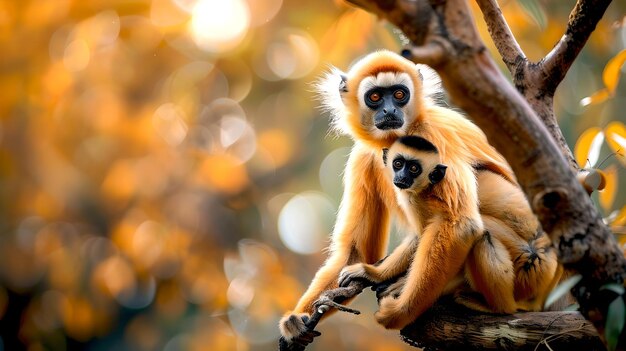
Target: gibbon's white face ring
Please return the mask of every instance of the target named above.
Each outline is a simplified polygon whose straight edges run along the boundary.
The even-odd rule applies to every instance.
[[[415,90],[413,82],[409,74],[402,72],[381,72],[374,76],[369,76],[364,78],[360,83],[358,87],[357,94],[359,105],[359,110],[361,118],[361,124],[363,128],[369,131],[371,135],[377,138],[383,138],[392,134],[401,135],[406,133],[406,126],[411,124],[414,119],[414,100]],[[400,128],[383,130],[376,127],[373,120],[373,117],[376,111],[366,105],[365,100],[365,94],[372,89],[379,87],[386,88],[396,85],[403,85],[409,92],[409,100],[402,108],[404,123]]]

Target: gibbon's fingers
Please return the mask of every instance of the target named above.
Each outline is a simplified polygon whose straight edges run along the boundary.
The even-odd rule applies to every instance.
[[[364,265],[363,267],[368,278],[375,283],[377,283],[394,278],[406,272],[417,248],[419,241],[419,237],[416,235],[411,235],[403,240],[401,244],[396,248],[393,251],[390,255],[386,257],[384,261],[378,264],[372,265]]]
[[[353,265],[349,266],[343,268],[339,275],[339,279],[338,281],[339,287],[346,287],[354,280],[360,279],[368,282],[373,284],[374,282],[368,276],[364,269],[363,264],[358,263]]]
[[[410,236],[405,239],[394,251],[383,260],[373,265],[367,264],[357,264],[345,267],[340,274],[339,281],[339,286],[343,287],[348,285],[352,280],[359,279],[365,280],[371,284],[375,284],[387,280],[391,279],[405,273],[410,264],[410,261],[416,251],[419,240],[418,236]]]

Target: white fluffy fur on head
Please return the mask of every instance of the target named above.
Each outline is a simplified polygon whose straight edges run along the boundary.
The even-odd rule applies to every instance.
[[[445,101],[445,93],[443,89],[441,79],[437,72],[430,67],[426,65],[422,64],[416,64],[416,68],[420,74],[422,78],[423,89],[423,97],[426,105],[432,105],[447,106],[447,103]]]
[[[341,134],[351,135],[347,119],[345,117],[348,113],[346,105],[342,98],[342,89],[346,88],[346,77],[350,76],[352,72],[361,70],[363,65],[370,65],[373,63],[370,56],[375,57],[376,52],[358,61],[350,70],[348,74],[333,66],[329,66],[329,69],[318,79],[313,84],[314,91],[316,92],[316,97],[319,101],[321,110],[330,114],[331,124],[331,129]],[[444,99],[445,95],[442,87],[441,80],[437,73],[431,68],[422,64],[418,64],[414,66],[422,79],[422,97],[424,105],[438,105],[447,106]],[[409,88],[411,93],[411,99],[410,104],[415,104],[413,97],[419,95],[414,91],[414,87],[410,84],[411,79],[406,79],[401,72],[379,72],[375,78],[373,75],[371,81],[382,84],[393,84],[402,77]],[[381,52],[387,55],[397,55],[390,52]],[[407,112],[414,112],[414,109],[409,108]],[[387,81],[397,79],[392,83]],[[358,94],[362,94],[360,87]]]
[[[331,124],[331,129],[342,134],[347,134],[349,133],[345,118],[341,118],[346,114],[346,107],[342,99],[340,88],[342,87],[344,77],[348,76],[344,72],[334,66],[330,66],[329,70],[325,72],[322,76],[313,83],[316,94],[316,98],[320,103],[319,107],[322,111],[330,114]]]

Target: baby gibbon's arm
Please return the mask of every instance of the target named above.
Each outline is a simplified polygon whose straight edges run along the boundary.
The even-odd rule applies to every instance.
[[[396,277],[406,272],[414,255],[418,245],[419,240],[418,236],[414,235],[404,239],[402,243],[387,257],[382,262],[375,264],[371,264],[359,263],[345,267],[341,272],[339,278],[339,286],[348,286],[352,280],[361,278],[375,283],[379,283]]]
[[[436,301],[442,293],[446,285],[461,269],[476,239],[483,227],[470,220],[464,220],[456,223],[440,218],[435,218],[425,229],[410,267],[405,286],[397,299],[386,297],[381,300],[379,310],[375,316],[378,322],[389,329],[401,329],[418,317]]]

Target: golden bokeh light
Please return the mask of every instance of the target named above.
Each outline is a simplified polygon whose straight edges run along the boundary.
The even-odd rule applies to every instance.
[[[198,0],[192,11],[192,16],[189,28],[194,41],[201,49],[209,52],[220,53],[228,51],[234,48],[242,41],[246,34],[250,24],[250,10],[247,3],[242,0],[232,0],[228,1],[214,0]]]
[[[281,240],[286,247],[295,252],[302,254],[310,254],[315,253],[322,249],[327,240],[332,228],[336,208],[325,194],[313,192],[305,192],[295,196],[287,202],[281,211],[278,220],[278,228]]]
[[[331,64],[345,71],[356,58],[377,49],[399,50],[406,39],[370,13],[353,8],[341,0],[297,1],[273,0],[158,0],[114,1],[32,0],[28,1],[0,1],[0,33],[3,66],[0,75],[0,213],[0,350],[66,350],[78,347],[99,350],[276,350],[279,316],[293,308],[323,259],[342,193],[342,174],[352,140],[329,135],[328,115],[318,110],[311,84]],[[566,139],[573,144],[586,129],[597,128],[605,133],[584,155],[609,174],[607,187],[598,200],[612,228],[620,231],[626,221],[623,158],[609,155],[626,145],[623,125],[613,123],[624,99],[623,83],[604,102],[582,108],[577,102],[603,87],[602,69],[624,42],[624,28],[609,28],[618,15],[608,12],[590,39],[589,48],[572,67],[557,92],[555,105]],[[400,349],[397,334],[378,327],[371,316],[375,310],[374,302],[357,306],[365,312],[359,318],[337,314],[322,324],[324,336],[315,339],[315,349]],[[504,13],[529,57],[550,49],[565,27],[569,6],[543,1],[548,19],[544,37],[515,1],[503,4]],[[613,2],[623,12],[626,5]]]
[[[252,9],[251,14],[251,26],[260,26],[267,23],[273,19],[277,14],[281,8],[284,0],[247,0],[250,9]]]
[[[187,134],[188,127],[185,121],[186,117],[184,111],[178,106],[172,103],[167,103],[160,106],[155,112],[153,116],[153,124],[156,131],[167,143],[173,146],[179,145],[185,138]]]
[[[84,69],[88,64],[90,60],[91,53],[86,41],[82,39],[77,39],[73,41],[66,47],[63,59],[64,64],[66,68],[70,71],[76,72]]]

